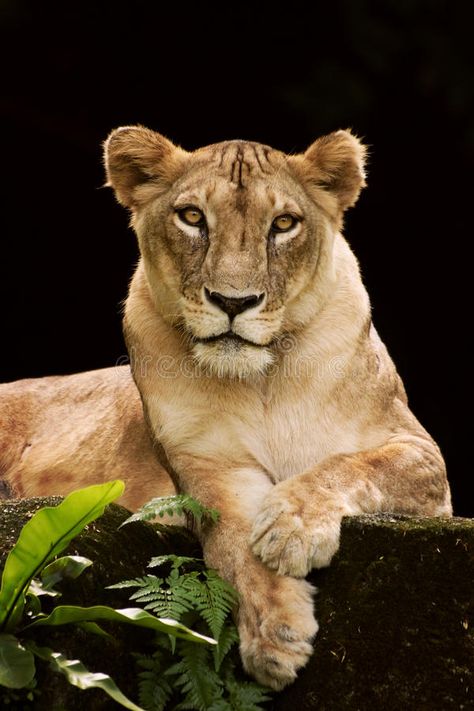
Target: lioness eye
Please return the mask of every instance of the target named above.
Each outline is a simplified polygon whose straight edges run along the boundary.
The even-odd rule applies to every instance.
[[[195,207],[187,207],[178,211],[179,216],[182,221],[187,224],[193,226],[200,226],[204,224],[204,215],[201,210]]]
[[[285,214],[277,217],[273,220],[272,225],[272,231],[277,232],[286,232],[293,228],[297,222],[296,218],[289,214]]]

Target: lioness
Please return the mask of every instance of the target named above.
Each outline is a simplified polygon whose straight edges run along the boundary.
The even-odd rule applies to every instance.
[[[130,209],[142,256],[126,304],[124,326],[134,379],[140,392],[147,422],[163,467],[156,462],[156,495],[169,486],[164,469],[171,473],[176,488],[187,492],[221,512],[219,523],[199,531],[206,561],[236,586],[241,596],[238,617],[243,664],[260,681],[278,689],[291,682],[308,658],[317,626],[313,616],[312,588],[303,578],[312,567],[327,566],[338,547],[341,518],[345,515],[381,511],[450,516],[450,495],[440,450],[408,409],[403,385],[372,324],[368,297],[360,278],[357,262],[341,233],[343,212],[355,203],[364,184],[365,149],[353,134],[341,130],[316,141],[303,155],[290,156],[258,143],[230,141],[188,153],[157,133],[141,127],[125,127],[112,132],[104,147],[107,178],[119,201]],[[137,506],[141,479],[137,456],[145,458],[145,490],[153,489],[153,458],[126,371],[121,369],[122,385],[114,385],[115,369],[59,380],[34,410],[35,424],[17,408],[12,410],[17,448],[4,466],[4,476],[13,488],[19,486],[18,470],[31,482],[19,459],[25,438],[19,431],[37,432],[40,411],[48,418],[48,396],[63,415],[78,389],[78,378],[82,377],[83,421],[89,400],[100,413],[82,439],[80,469],[96,456],[103,458],[102,470],[115,474],[123,456],[131,465]],[[43,470],[54,467],[56,446],[47,453],[43,447]],[[68,457],[63,448],[57,465],[68,471]],[[130,457],[134,431],[141,444]],[[34,384],[23,384],[35,402]],[[86,378],[95,382],[86,396]],[[124,431],[126,446],[118,447]],[[12,393],[5,398],[11,409]]]
[[[366,512],[389,511],[433,515],[451,515],[450,496],[441,452],[410,411],[402,383],[371,322],[369,299],[361,280],[356,259],[340,232],[344,211],[355,203],[364,184],[364,147],[349,131],[338,131],[315,141],[303,155],[288,156],[267,146],[245,141],[229,141],[187,153],[159,134],[142,127],[123,127],[112,132],[105,144],[105,162],[108,181],[120,203],[130,209],[142,256],[126,301],[124,329],[133,371],[153,438],[163,446],[174,473],[176,486],[221,512],[219,524],[199,531],[206,561],[236,586],[241,596],[238,618],[243,666],[260,681],[277,689],[292,681],[311,652],[311,640],[318,628],[313,616],[311,589],[304,577],[312,567],[327,566],[338,547],[342,516]]]

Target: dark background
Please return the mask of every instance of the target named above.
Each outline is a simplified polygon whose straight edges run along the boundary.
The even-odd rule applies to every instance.
[[[329,3],[289,2],[283,11],[268,3],[239,4],[132,2],[48,2],[0,0],[1,116],[1,291],[2,317],[1,380],[71,372],[112,365],[126,353],[121,336],[120,306],[138,254],[125,212],[102,185],[101,143],[113,127],[138,122],[160,131],[188,149],[229,138],[245,138],[264,142],[286,151],[300,151],[321,134],[350,126],[371,145],[369,184],[357,207],[348,214],[345,233],[358,256],[373,305],[374,321],[402,375],[415,413],[439,442],[446,457],[458,515],[474,515],[468,436],[463,401],[471,375],[464,342],[473,319],[466,312],[459,318],[471,281],[467,255],[474,151],[472,26],[468,2],[432,0],[340,0]]]

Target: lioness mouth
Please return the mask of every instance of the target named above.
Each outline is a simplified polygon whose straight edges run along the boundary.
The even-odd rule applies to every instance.
[[[261,345],[246,339],[231,331],[228,331],[223,333],[209,337],[201,338],[194,337],[194,342],[205,343],[226,342],[230,343],[241,344],[245,344],[255,346]]]

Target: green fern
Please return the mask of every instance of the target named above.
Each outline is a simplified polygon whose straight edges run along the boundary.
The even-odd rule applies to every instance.
[[[163,579],[157,577],[153,575],[146,575],[142,577],[138,577],[134,579],[122,581],[118,583],[110,585],[105,589],[121,589],[133,587],[137,587],[149,590],[159,589],[163,583]]]
[[[218,639],[218,645],[214,647],[212,651],[215,671],[219,672],[223,661],[231,649],[239,640],[239,636],[236,628],[234,624],[228,622],[223,627]]]
[[[163,673],[166,668],[166,653],[163,649],[159,649],[150,657],[137,655],[137,664],[140,670],[139,673],[139,701],[141,705],[149,711],[164,711],[168,702],[171,698],[173,694],[173,690],[168,680]]]
[[[149,711],[163,711],[169,707],[177,710],[192,709],[196,711],[262,711],[262,704],[269,699],[266,688],[256,684],[240,680],[236,671],[238,634],[230,615],[237,598],[236,591],[213,570],[205,569],[202,561],[185,559],[170,555],[168,560],[162,560],[159,564],[172,566],[169,574],[164,580],[155,576],[145,576],[134,581],[124,581],[128,587],[132,582],[138,589],[131,597],[161,616],[171,616],[179,620],[187,616],[195,629],[215,636],[219,644],[212,649],[179,641],[160,638],[159,648],[151,658],[143,658],[140,662],[140,704]],[[180,568],[192,565],[199,569],[181,573]],[[165,592],[169,595],[164,600],[159,596]]]
[[[171,563],[173,568],[181,568],[184,564],[195,563],[202,563],[204,559],[199,558],[184,556],[179,556],[172,554],[168,554],[152,558],[148,564],[148,567],[159,567],[167,563]]]
[[[202,558],[170,554],[154,557],[148,565],[152,568],[160,568],[161,577],[150,574],[110,586],[112,588],[136,588],[130,598],[160,617],[169,617],[192,625],[194,629],[218,639],[218,645],[210,648],[160,636],[156,640],[156,649],[152,656],[138,656],[140,704],[148,711],[163,711],[167,709],[205,711],[262,711],[264,703],[269,699],[267,688],[244,680],[237,651],[238,633],[230,615],[237,602],[237,593],[230,584],[220,578],[216,571],[205,567]],[[186,496],[156,498],[128,520],[144,520],[166,514],[185,513],[199,519],[206,516],[215,522],[218,514]],[[168,527],[160,525],[160,535]]]
[[[178,569],[173,568],[168,577],[164,579],[153,575],[149,575],[109,586],[112,589],[132,587],[139,588],[129,598],[143,605],[144,609],[152,611],[157,617],[174,619],[179,621],[184,613],[193,609],[194,605],[191,593],[183,587]]]
[[[179,662],[171,666],[164,674],[168,677],[173,676],[173,686],[179,688],[184,698],[175,708],[180,709],[195,709],[199,711],[206,711],[214,701],[222,696],[224,688],[223,681],[214,670],[210,669],[207,649],[202,644],[202,649],[197,653],[192,649],[190,644],[186,643],[177,645],[177,650],[181,658]]]
[[[202,571],[202,576],[183,575],[181,579],[181,585],[194,603],[195,608],[208,625],[211,632],[215,639],[219,638],[225,621],[237,601],[237,594],[231,585],[218,576],[216,571],[210,569]]]
[[[261,705],[270,699],[267,689],[254,682],[238,682],[234,679],[227,679],[225,685],[226,689],[229,693],[229,708],[233,711],[261,711]]]
[[[135,513],[123,522],[121,526],[136,521],[147,521],[159,517],[178,515],[185,515],[200,521],[205,518],[211,522],[217,522],[219,515],[217,510],[205,507],[195,499],[188,495],[184,494],[171,496],[154,498],[141,507],[138,512]]]

